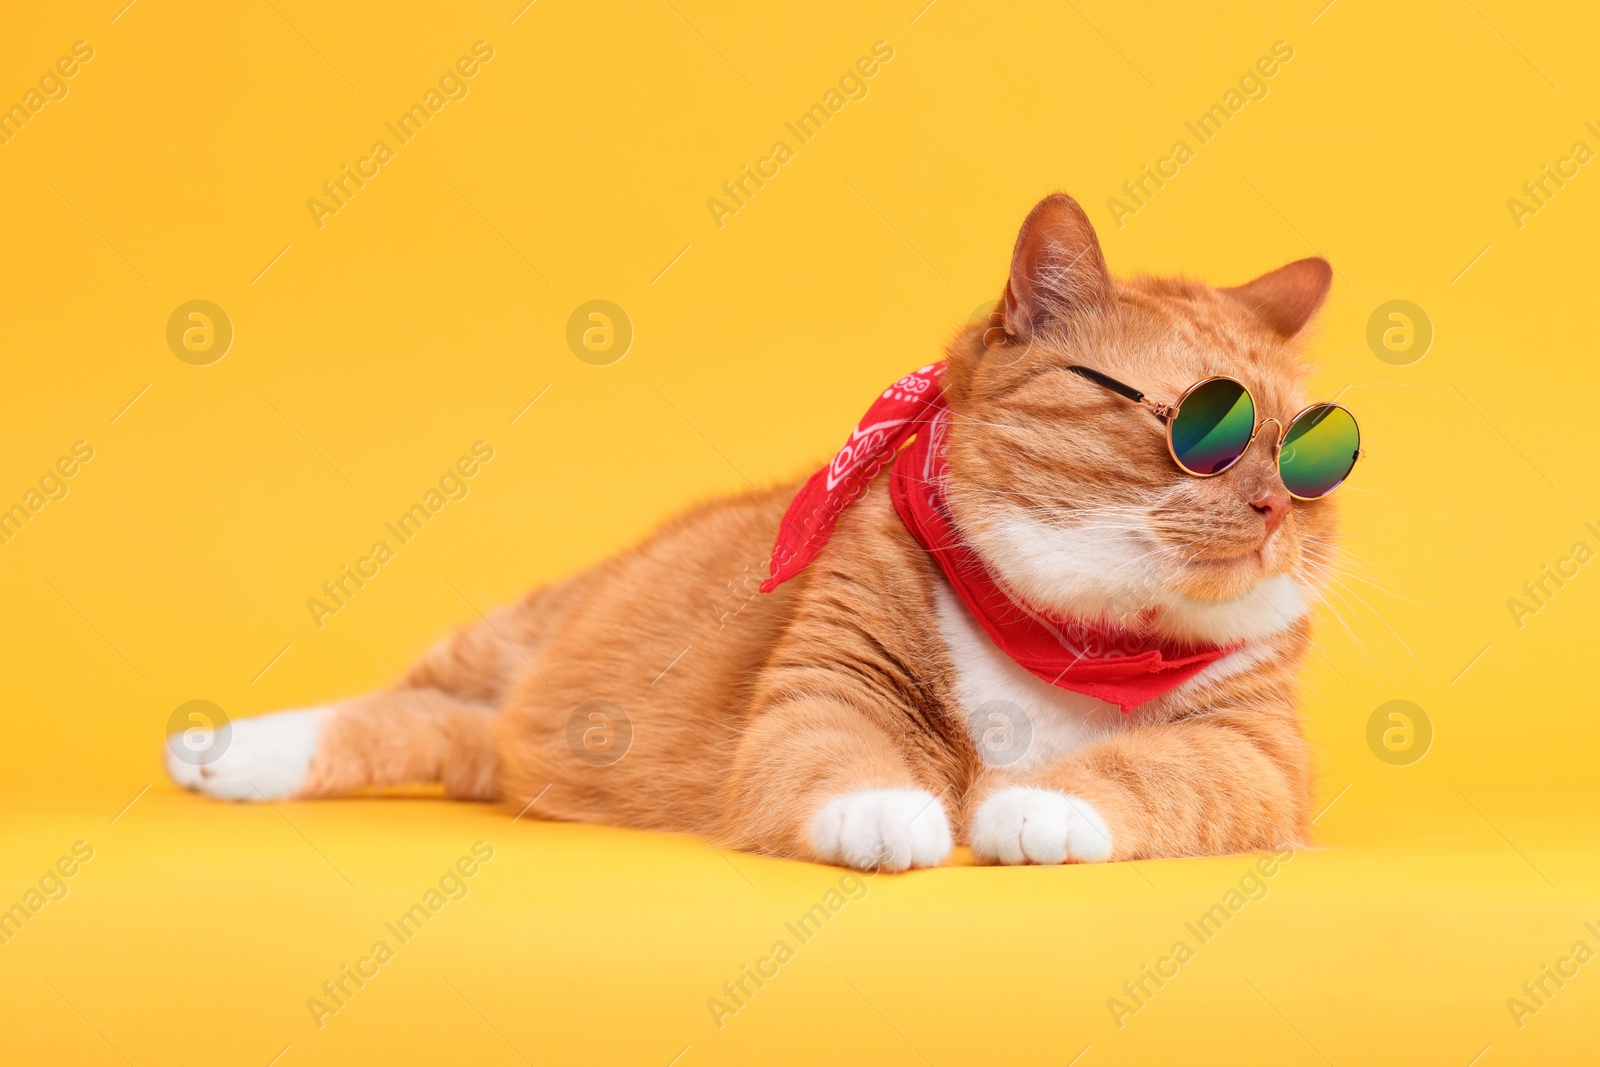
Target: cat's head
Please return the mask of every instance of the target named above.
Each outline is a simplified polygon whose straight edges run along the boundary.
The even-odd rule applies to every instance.
[[[1173,404],[1190,386],[1210,375],[1225,374],[1245,383],[1255,400],[1257,417],[1286,424],[1312,400],[1305,392],[1304,332],[1328,291],[1332,270],[1323,259],[1300,260],[1239,287],[1218,289],[1185,278],[1111,278],[1092,225],[1074,199],[1056,194],[1037,205],[1020,231],[1002,303],[987,324],[972,325],[951,346],[945,389],[950,403],[948,498],[954,520],[1001,582],[1024,601],[1058,614],[1100,618],[1195,639],[1225,642],[1277,633],[1299,618],[1322,585],[1333,547],[1335,516],[1331,498],[1308,501],[1291,498],[1278,472],[1274,449],[1279,424],[1268,422],[1242,458],[1219,476],[1197,477],[1180,470],[1169,452],[1163,422],[1148,408],[1065,369],[1073,363],[1098,370],[1141,391],[1154,401]]]

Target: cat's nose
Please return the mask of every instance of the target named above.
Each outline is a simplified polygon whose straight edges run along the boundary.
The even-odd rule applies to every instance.
[[[1286,488],[1279,484],[1269,484],[1259,487],[1248,501],[1254,509],[1263,516],[1266,526],[1266,535],[1270,537],[1286,516],[1291,505],[1291,498]]]

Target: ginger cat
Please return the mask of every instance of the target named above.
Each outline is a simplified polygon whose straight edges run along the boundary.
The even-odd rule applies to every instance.
[[[182,786],[233,800],[334,797],[378,787],[438,781],[452,798],[500,802],[534,817],[696,834],[747,851],[889,871],[938,865],[961,843],[983,862],[1045,864],[1231,853],[1305,842],[1312,796],[1307,746],[1296,718],[1295,680],[1334,547],[1334,504],[1291,497],[1280,476],[1269,431],[1221,475],[1197,478],[1176,467],[1152,409],[1065,368],[1083,365],[1171,402],[1204,377],[1225,372],[1248,386],[1259,418],[1284,426],[1305,406],[1301,341],[1331,282],[1323,259],[1301,260],[1232,290],[1178,278],[1111,278],[1090,222],[1073,199],[1056,194],[1037,205],[1019,233],[1001,308],[952,340],[945,365],[898,384],[938,382],[943,536],[965,547],[968,571],[990,574],[998,628],[1026,618],[1077,620],[1182,650],[1209,649],[1176,683],[1130,707],[1058,684],[1002,651],[933,555],[903,522],[886,460],[862,472],[866,490],[800,530],[802,538],[829,528],[815,558],[770,593],[757,593],[797,483],[692,507],[631,550],[498,609],[437,644],[394,688],[320,707],[238,721],[221,756],[198,767],[167,751],[168,772]],[[1118,654],[1084,645],[1091,669]]]

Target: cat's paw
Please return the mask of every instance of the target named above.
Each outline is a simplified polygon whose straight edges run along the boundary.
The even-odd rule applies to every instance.
[[[183,787],[223,799],[255,801],[292,796],[304,780],[316,748],[325,709],[311,709],[285,712],[234,721],[217,729],[199,729],[169,736],[164,747],[166,770],[173,781]]]
[[[1005,864],[1057,864],[1070,861],[1105,861],[1112,852],[1111,834],[1103,818],[1083,799],[1051,790],[1031,787],[1012,787],[997,791],[979,806],[971,828],[971,849],[981,861]]]
[[[953,844],[947,817],[938,799],[926,791],[910,789],[883,789],[855,792],[830,801],[816,814],[811,825],[811,842],[820,859],[856,868],[902,871],[912,867],[938,866],[949,854]]]

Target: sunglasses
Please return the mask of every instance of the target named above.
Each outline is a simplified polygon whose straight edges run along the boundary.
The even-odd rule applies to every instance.
[[[1192,385],[1172,406],[1152,401],[1135,388],[1090,368],[1072,365],[1067,370],[1146,407],[1165,422],[1169,452],[1182,471],[1201,478],[1223,474],[1242,457],[1267,421],[1279,427],[1275,449],[1279,473],[1292,498],[1312,501],[1328,495],[1346,479],[1362,454],[1358,424],[1350,410],[1337,403],[1316,403],[1302,410],[1286,426],[1274,417],[1257,421],[1254,399],[1244,384],[1228,376],[1210,376]]]

